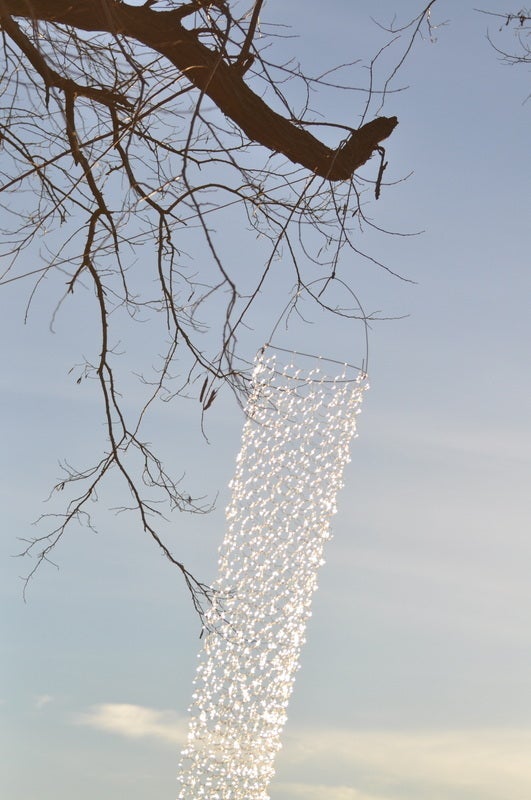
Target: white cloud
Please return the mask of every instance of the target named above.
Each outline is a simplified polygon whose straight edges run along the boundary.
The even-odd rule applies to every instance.
[[[409,798],[444,798],[448,800],[463,800],[468,797],[481,797],[498,800],[528,800],[531,796],[531,729],[499,729],[493,728],[450,731],[420,731],[414,732],[392,731],[306,730],[295,731],[286,737],[285,748],[278,762],[278,773],[294,778],[294,768],[308,780],[316,767],[320,776],[324,769],[344,783],[362,789],[360,776],[385,797],[402,797],[405,790]],[[401,792],[398,796],[393,789]]]
[[[76,716],[76,723],[119,735],[129,738],[155,738],[170,743],[184,746],[187,735],[187,723],[173,712],[164,710],[157,710],[131,704],[115,704],[95,705],[86,712]]]
[[[397,800],[406,796],[410,800],[464,800],[480,798],[484,800],[528,800],[531,796],[531,728],[483,728],[462,730],[392,731],[356,731],[344,729],[291,728],[284,738],[284,746],[277,761],[278,780],[271,785],[272,800],[355,800]],[[171,711],[158,710],[130,704],[104,704],[95,706],[76,718],[77,723],[128,738],[149,738],[179,746],[185,746],[188,722]],[[331,778],[333,783],[323,783]]]
[[[53,701],[53,696],[46,694],[37,696],[35,703],[35,708],[39,710]]]
[[[287,783],[275,783],[272,792],[272,800],[314,800],[394,800],[390,797],[379,794],[368,793],[348,786],[315,784],[289,782]]]

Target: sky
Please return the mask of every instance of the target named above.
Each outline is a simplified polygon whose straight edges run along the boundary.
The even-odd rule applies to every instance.
[[[531,433],[529,214],[529,69],[502,65],[486,40],[487,18],[474,10],[475,3],[439,0],[433,9],[434,35],[418,41],[404,66],[400,81],[407,89],[389,98],[384,112],[397,115],[400,124],[387,143],[388,180],[412,176],[389,191],[370,209],[379,225],[419,236],[368,237],[362,244],[416,283],[402,282],[363,262],[354,261],[364,306],[398,318],[373,325],[370,336],[370,380],[323,567],[270,796],[272,800],[525,800],[531,796],[531,557],[529,476]],[[53,335],[48,328],[56,297],[43,292],[24,326],[27,285],[2,286],[2,504],[4,520],[1,549],[2,644],[0,702],[4,757],[0,787],[9,800],[122,800],[175,798],[178,755],[183,744],[199,642],[199,625],[179,575],[126,516],[112,514],[113,487],[103,490],[96,511],[98,533],[75,528],[55,554],[59,570],[49,565],[34,578],[24,603],[21,578],[28,566],[15,556],[41,513],[61,459],[82,460],[91,447],[96,396],[76,386],[68,372],[87,344],[84,325],[71,327],[80,309],[64,312]],[[225,508],[243,423],[242,412],[227,393],[212,406],[207,424],[208,444],[200,435],[197,409],[189,404],[154,409],[150,431],[171,468],[185,468],[191,486],[217,501],[210,515],[171,518],[168,529],[185,564],[209,581],[215,574],[217,548],[223,538]],[[288,4],[269,0],[262,15],[270,21],[291,25],[298,38],[285,42],[310,74],[359,58],[366,64],[380,39],[371,15],[383,23],[412,18],[421,3],[365,2],[294,0]],[[330,358],[345,357],[344,330],[330,322],[294,332],[294,342]],[[312,98],[324,116],[348,122],[359,115],[362,101],[354,95]],[[262,309],[264,330],[273,325],[276,311],[269,294]],[[253,251],[234,252],[243,270]]]

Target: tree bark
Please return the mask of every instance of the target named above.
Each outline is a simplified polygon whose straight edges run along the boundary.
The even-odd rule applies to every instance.
[[[0,0],[0,14],[64,24],[85,31],[107,32],[112,35],[121,35],[139,42],[164,56],[181,71],[192,84],[210,98],[225,116],[231,119],[251,141],[258,143],[273,152],[279,152],[294,163],[300,164],[315,174],[331,181],[348,180],[371,156],[380,143],[390,135],[398,123],[397,117],[379,117],[352,131],[346,140],[336,149],[331,149],[298,125],[274,111],[246,84],[238,68],[224,61],[221,54],[211,50],[200,42],[196,34],[184,28],[181,22],[183,14],[180,9],[156,12],[148,6],[134,7],[115,0]]]

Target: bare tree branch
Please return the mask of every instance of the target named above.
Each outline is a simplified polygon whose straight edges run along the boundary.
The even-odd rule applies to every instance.
[[[486,15],[499,21],[498,33],[509,31],[513,33],[516,44],[512,49],[496,44],[489,32],[487,34],[488,41],[504,63],[511,65],[526,64],[531,63],[531,47],[530,43],[531,31],[531,9],[522,8],[518,11],[510,12],[497,12],[474,9],[479,13]]]
[[[293,162],[302,165],[317,175],[333,181],[349,179],[370,157],[380,142],[389,137],[398,122],[396,117],[375,119],[358,130],[352,130],[347,140],[337,150],[331,150],[308,132],[278,114],[250,89],[243,79],[240,68],[241,62],[236,61],[236,68],[200,42],[197,35],[182,26],[182,9],[158,12],[146,6],[133,7],[116,0],[82,0],[74,4],[67,0],[3,0],[0,4],[3,15],[11,15],[71,26],[79,30],[104,32],[127,37],[142,43],[164,56],[181,71],[192,84],[207,95],[226,116],[236,123],[251,141],[256,142],[272,151],[280,152]]]
[[[238,16],[228,0],[168,0],[165,11],[152,2],[139,7],[113,0],[0,0],[0,198],[3,202],[0,220],[0,285],[31,281],[26,316],[46,285],[56,304],[52,325],[64,304],[83,299],[83,313],[95,332],[89,356],[70,370],[73,381],[98,388],[104,435],[96,458],[88,466],[74,467],[67,463],[53,493],[65,498],[59,512],[42,519],[52,530],[25,541],[24,554],[36,557],[29,579],[74,522],[93,524],[87,510],[111,472],[119,477],[127,497],[117,510],[133,513],[144,531],[182,573],[200,615],[213,598],[207,585],[193,576],[162,538],[159,525],[164,509],[204,514],[212,506],[171,477],[143,433],[148,412],[157,400],[194,398],[201,423],[226,386],[243,402],[249,383],[245,344],[254,309],[272,276],[284,285],[278,292],[287,316],[301,314],[304,302],[346,320],[359,320],[365,330],[380,314],[363,308],[353,285],[352,259],[362,259],[395,277],[404,278],[361,245],[360,237],[365,228],[386,234],[366,212],[368,197],[386,192],[384,142],[397,126],[396,116],[378,116],[380,107],[397,90],[393,81],[433,8],[433,0],[413,20],[395,30],[369,66],[367,85],[352,87],[333,78],[333,68],[314,79],[292,61],[276,63],[266,49],[280,41],[262,19],[263,0],[253,0]],[[370,120],[358,128],[350,121],[321,120],[309,104],[315,90],[350,92],[362,98],[356,119]],[[157,364],[128,361],[127,332],[135,322],[149,322],[158,343]],[[252,248],[252,261],[244,272],[235,262],[231,237],[222,233],[237,220],[238,246]],[[131,375],[138,380],[142,399],[129,404],[124,398]],[[344,138],[333,148],[309,132],[310,128]],[[380,157],[367,165],[368,176],[358,172],[376,153]],[[353,116],[355,104],[341,104]]]

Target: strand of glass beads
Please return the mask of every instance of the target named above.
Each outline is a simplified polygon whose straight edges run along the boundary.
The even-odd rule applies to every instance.
[[[192,701],[188,743],[181,756],[179,800],[266,800],[296,672],[319,568],[323,563],[323,546],[330,537],[330,524],[342,478],[365,386],[364,375],[348,376],[348,368],[331,380],[318,367],[306,372],[292,363],[278,370],[276,356],[267,350],[257,355],[241,448],[231,486],[232,498],[226,512],[228,528],[220,550],[218,576],[214,585],[216,601],[207,615]]]

